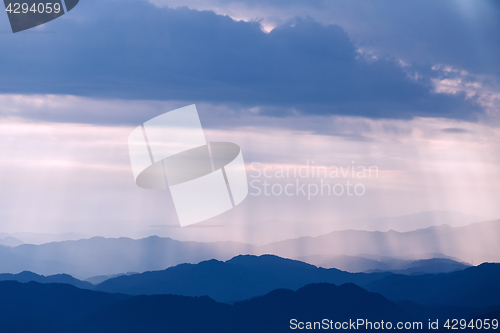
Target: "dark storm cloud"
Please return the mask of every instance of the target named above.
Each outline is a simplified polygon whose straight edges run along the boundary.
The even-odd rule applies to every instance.
[[[0,92],[5,93],[25,93],[71,94],[101,98],[174,100],[216,103],[236,103],[246,107],[261,106],[267,115],[282,116],[290,114],[288,110],[311,114],[339,114],[381,118],[409,118],[417,116],[472,119],[480,110],[473,100],[466,100],[464,95],[434,94],[429,79],[412,80],[402,68],[391,60],[375,60],[367,61],[360,57],[346,32],[337,25],[323,26],[309,19],[298,19],[275,29],[269,34],[262,32],[258,23],[237,22],[228,17],[217,15],[212,12],[154,7],[146,2],[137,0],[88,0],[81,2],[78,8],[64,17],[47,24],[42,28],[55,33],[19,33],[14,35],[2,34],[2,51],[0,55]],[[85,122],[99,122],[99,117],[92,116]],[[122,122],[118,113],[115,121]]]
[[[192,8],[212,8],[221,12],[236,12],[240,17],[246,8],[250,9],[261,18],[272,22],[295,16],[307,15],[324,23],[339,22],[355,40],[360,47],[371,49],[413,62],[452,65],[475,73],[500,75],[500,8],[500,2],[496,0],[407,0],[403,1],[395,0],[362,1],[342,0],[183,0],[152,0],[159,3],[178,5],[183,2]],[[239,13],[237,8],[244,8]]]

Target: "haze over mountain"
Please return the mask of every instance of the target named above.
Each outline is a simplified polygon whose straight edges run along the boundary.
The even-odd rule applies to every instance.
[[[388,257],[395,262],[409,256],[414,259],[447,258],[477,265],[485,261],[500,262],[500,244],[495,237],[500,233],[500,220],[475,223],[464,227],[453,228],[448,226],[434,227],[403,233],[394,231],[384,232],[376,232],[353,230],[337,231],[317,237],[305,237],[273,243],[258,247],[247,244],[231,242],[218,242],[208,243],[179,241],[155,236],[137,240],[127,238],[109,239],[98,237],[75,241],[56,242],[39,245],[24,244],[16,247],[0,247],[0,266],[5,273],[18,273],[24,271],[30,271],[44,275],[50,275],[66,273],[81,279],[102,275],[121,274],[125,272],[141,272],[153,270],[161,270],[171,266],[183,263],[195,263],[210,259],[227,260],[239,254],[275,254],[282,257],[301,259],[317,265],[334,266],[335,262],[316,260],[320,258],[335,258],[339,256],[347,256],[338,266],[343,269],[353,271],[407,269],[401,266],[387,267],[382,264],[376,265],[373,260],[383,263]],[[353,263],[353,269],[346,269],[351,264],[345,263],[347,259]]]
[[[393,230],[403,232],[434,226],[448,225],[452,227],[457,227],[488,220],[487,218],[463,214],[459,212],[447,211],[430,211],[400,216],[371,219],[319,221],[285,221],[274,219],[248,224],[229,223],[217,220],[203,222],[183,229],[178,225],[164,224],[160,221],[142,221],[147,228],[130,234],[126,232],[122,235],[111,234],[99,236],[116,238],[122,236],[135,239],[153,236],[166,237],[177,240],[206,242],[225,241],[241,242],[256,245],[263,245],[269,243],[308,236],[315,237],[329,233],[333,231],[351,230],[385,231]],[[18,233],[0,233],[0,245],[15,246],[25,243],[39,245],[51,242],[58,242],[70,240],[89,239],[90,235],[75,232],[58,234],[50,233],[16,232]]]
[[[371,255],[348,256],[344,255],[314,255],[298,258],[296,259],[324,268],[335,268],[349,272],[389,271],[401,274],[436,273],[442,273],[465,269],[471,265],[461,262],[456,258],[449,257],[438,253],[431,253],[427,254],[417,255],[412,258],[403,258],[387,257]]]
[[[261,245],[279,241],[307,236],[316,237],[334,231],[339,231],[348,229],[376,231],[386,231],[393,230],[403,232],[434,226],[447,225],[454,227],[462,226],[477,222],[488,220],[487,218],[463,214],[459,212],[445,211],[430,211],[400,216],[383,218],[355,220],[311,221],[282,221],[277,219],[247,224],[207,222],[199,224],[197,228],[192,228],[188,231],[171,225],[154,224],[155,235],[181,240],[186,240],[207,242],[220,241],[233,241]]]
[[[438,210],[435,210],[393,217],[388,217],[373,219],[357,220],[353,220],[343,225],[346,229],[350,229],[374,231],[386,231],[393,230],[401,232],[405,232],[435,226],[447,225],[454,227],[466,226],[472,223],[490,220],[488,218],[470,215],[459,212]]]
[[[195,263],[214,258],[226,260],[241,253],[250,253],[254,251],[252,246],[239,243],[226,242],[208,243],[176,241],[168,238],[150,237],[138,240],[126,238],[108,239],[101,237],[74,241],[55,242],[39,245],[26,244],[11,248],[7,247],[0,247],[0,266],[5,273],[17,273],[23,271],[30,271],[44,275],[50,275],[66,273],[78,278],[86,278],[101,275],[119,274],[132,271],[141,272],[149,270],[158,270],[182,263]]]
[[[16,232],[14,233],[0,233],[0,238],[3,237],[11,239],[12,238],[16,239],[16,243],[13,242],[9,244],[2,244],[9,246],[17,246],[23,244],[31,244],[40,245],[46,243],[53,242],[57,242],[71,240],[76,240],[85,238],[89,238],[89,236],[81,233],[73,233],[75,232],[57,234],[53,233],[47,233],[25,232]]]
[[[445,258],[434,258],[430,259],[427,259],[412,261],[396,269],[384,270],[379,269],[370,271],[370,270],[364,272],[388,271],[396,274],[411,275],[433,274],[444,273],[448,273],[462,270],[467,268],[471,266],[471,265]]]

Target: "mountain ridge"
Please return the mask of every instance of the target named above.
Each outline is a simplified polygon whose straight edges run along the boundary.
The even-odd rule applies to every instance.
[[[5,273],[17,273],[23,271],[30,271],[43,275],[50,275],[66,273],[83,280],[95,276],[121,274],[125,272],[141,272],[164,269],[182,263],[198,263],[207,259],[227,260],[239,254],[274,254],[282,257],[306,260],[313,256],[387,257],[424,256],[428,253],[440,253],[444,256],[457,258],[463,262],[500,262],[500,245],[492,235],[500,234],[500,220],[476,223],[465,227],[432,227],[403,233],[394,231],[382,232],[347,230],[334,232],[317,237],[305,237],[283,241],[262,246],[233,242],[215,242],[211,243],[187,242],[153,236],[137,240],[129,238],[110,238],[98,237],[73,241],[55,242],[39,245],[24,244],[14,247],[0,247],[0,265]],[[375,262],[366,261],[367,267],[369,263],[373,267],[359,270],[377,269]]]
[[[402,275],[389,272],[377,273],[349,273],[332,268],[325,269],[295,260],[283,258],[273,255],[254,256],[250,255],[241,255],[224,262],[211,260],[195,264],[186,264],[173,267],[164,270],[119,277],[107,280],[96,286],[95,290],[136,295],[141,294],[176,294],[188,296],[197,296],[208,295],[216,301],[230,303],[259,296],[276,289],[284,288],[294,290],[311,283],[331,283],[336,284],[353,283],[369,291],[378,293],[394,301],[408,300],[423,304],[428,303],[480,307],[496,305],[500,302],[500,290],[496,281],[500,280],[500,263],[486,264],[448,273],[416,275]],[[438,289],[442,292],[421,292],[423,282],[428,290]],[[478,290],[477,284],[482,286]],[[223,285],[218,281],[224,281]],[[478,291],[474,295],[473,290]]]

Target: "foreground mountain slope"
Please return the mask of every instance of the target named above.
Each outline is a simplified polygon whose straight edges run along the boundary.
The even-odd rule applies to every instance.
[[[496,263],[486,263],[476,267],[471,267],[464,270],[445,274],[433,274],[409,276],[403,275],[389,275],[377,281],[375,281],[364,286],[368,290],[379,293],[392,300],[410,300],[421,304],[434,303],[449,305],[471,307],[482,307],[495,306],[500,304],[500,264]]]
[[[34,282],[22,283],[14,281],[0,281],[0,331],[4,333],[23,332],[27,333],[44,332],[215,332],[290,332],[290,319],[315,322],[325,319],[336,321],[346,321],[360,318],[371,321],[425,321],[436,318],[494,318],[489,316],[497,316],[500,304],[486,308],[466,306],[459,307],[460,301],[472,305],[476,299],[482,300],[480,305],[498,301],[497,265],[485,264],[478,267],[469,268],[463,271],[446,274],[411,276],[389,274],[369,284],[373,286],[395,286],[390,292],[402,287],[415,289],[415,294],[424,294],[429,297],[436,293],[436,288],[429,288],[428,281],[440,281],[449,286],[455,293],[437,293],[437,299],[450,298],[442,303],[454,302],[454,306],[423,305],[407,301],[396,303],[377,293],[370,292],[351,283],[338,286],[326,283],[309,284],[294,291],[289,289],[275,289],[265,295],[231,305],[217,302],[206,296],[194,297],[175,295],[148,295],[132,296],[99,292],[79,289],[67,284],[42,284]],[[266,255],[261,265],[261,257],[242,257],[233,258],[238,264],[227,264],[231,268],[238,270],[242,267],[257,269],[273,266],[275,261],[284,259]],[[281,272],[271,272],[271,276],[277,273],[291,276],[298,266],[296,262],[287,259]],[[231,289],[231,280],[220,279],[209,283]],[[416,284],[401,284],[415,278],[422,279]],[[341,272],[350,276],[364,275],[371,276],[375,274],[353,274]],[[195,287],[189,279],[185,284]],[[462,289],[456,289],[456,285],[463,285]],[[475,293],[479,298],[469,298]],[[253,284],[258,285],[261,281],[257,280]]]
[[[65,327],[54,332],[104,332],[108,333],[121,332],[204,332],[208,333],[241,332],[290,332],[290,319],[294,318],[300,321],[320,321],[326,318],[334,321],[347,321],[357,317],[375,321],[380,319],[397,321],[414,319],[400,308],[380,295],[368,292],[352,284],[346,284],[339,287],[331,284],[310,284],[296,291],[284,289],[275,290],[262,297],[229,305],[218,303],[206,297],[187,297],[167,295],[138,296],[113,305],[90,316],[74,325]]]
[[[42,284],[35,282],[21,283],[14,281],[1,281],[0,286],[0,332],[37,332],[67,323],[77,321],[85,315],[105,308],[110,305],[131,297],[124,295],[115,295],[87,290],[83,290],[67,284]]]

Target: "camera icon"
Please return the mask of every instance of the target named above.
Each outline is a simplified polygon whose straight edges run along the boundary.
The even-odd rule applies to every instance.
[[[243,201],[248,196],[248,186],[245,166],[240,147],[234,143],[226,142],[206,142],[204,134],[195,105],[190,105],[158,116],[146,122],[132,131],[128,139],[129,154],[135,181],[138,186],[148,189],[165,189],[169,187],[181,227],[200,222],[228,211]]]

